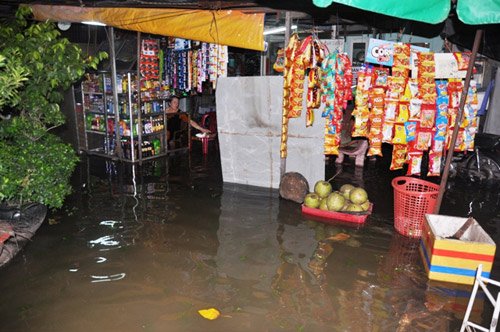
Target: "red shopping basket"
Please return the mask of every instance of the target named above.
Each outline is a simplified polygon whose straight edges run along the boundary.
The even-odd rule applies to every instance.
[[[422,225],[425,219],[425,214],[433,212],[438,195],[439,185],[427,181],[405,176],[393,178],[392,184],[394,191],[394,211],[395,227],[398,233],[408,237],[417,238],[421,237]]]

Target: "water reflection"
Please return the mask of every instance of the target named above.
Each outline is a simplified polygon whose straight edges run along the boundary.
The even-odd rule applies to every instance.
[[[389,175],[378,162],[367,163],[364,168],[352,168],[346,163],[341,168],[333,165],[327,170],[327,178],[341,170],[333,182],[336,189],[346,182],[365,186],[376,208],[365,224],[336,223],[327,225],[301,214],[299,204],[279,199],[276,191],[239,185],[222,184],[218,162],[209,158],[192,160],[180,155],[135,167],[96,160],[85,163],[75,179],[77,191],[68,200],[65,208],[52,217],[62,220],[57,226],[45,225],[26,249],[22,257],[0,272],[0,291],[3,295],[0,310],[6,330],[39,331],[87,331],[92,330],[139,331],[456,331],[466,304],[468,288],[430,282],[422,266],[418,242],[407,239],[395,233],[392,224],[392,190]],[[469,195],[459,188],[447,192],[446,209],[461,214],[462,202]],[[213,322],[204,321],[197,313],[197,309],[217,307],[223,316]],[[483,312],[488,313],[488,305],[480,301],[474,313],[480,319]],[[495,196],[490,193],[479,208],[483,213],[487,202]],[[489,219],[482,222],[496,232],[496,224]]]

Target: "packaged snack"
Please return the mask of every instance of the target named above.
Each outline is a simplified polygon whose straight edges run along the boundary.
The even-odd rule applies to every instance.
[[[412,121],[416,121],[420,120],[420,115],[422,103],[422,100],[414,98],[413,97],[410,101],[409,106],[409,120]]]
[[[410,64],[410,48],[409,44],[395,43],[393,47],[393,67],[400,67],[409,68]]]
[[[469,151],[473,151],[475,149],[474,148],[475,128],[466,128],[464,131],[464,140],[465,150]]]
[[[436,80],[435,82],[436,86],[436,90],[438,97],[446,96],[448,93],[447,81],[445,80]]]
[[[447,130],[448,124],[448,118],[444,116],[438,116],[436,120],[436,129],[435,133],[434,140],[439,141],[443,141],[443,143],[446,139]]]
[[[396,117],[396,112],[398,104],[398,101],[393,99],[388,99],[390,100],[386,100],[385,107],[385,121],[394,121]]]
[[[423,104],[421,108],[420,117],[420,127],[423,128],[433,128],[434,126],[436,112],[436,108],[435,104]]]
[[[405,122],[404,126],[405,126],[406,137],[406,141],[409,142],[415,140],[416,136],[417,127],[417,123],[415,122],[407,121],[409,122]]]
[[[442,152],[444,150],[445,142],[446,141],[440,140],[433,140],[431,150],[434,152]]]
[[[448,113],[448,108],[449,100],[448,96],[439,96],[437,99],[436,103],[437,105],[437,116],[446,117]]]
[[[406,102],[400,101],[399,106],[399,108],[397,116],[395,122],[402,123],[408,121],[409,117],[409,102]]]
[[[385,143],[392,143],[393,136],[394,124],[393,122],[386,122],[388,121],[384,122],[382,130],[382,137],[383,135],[382,142]]]
[[[421,171],[421,166],[423,154],[422,152],[409,152],[408,154],[409,164],[408,168],[407,175],[420,175]]]
[[[368,114],[361,116],[356,116],[355,119],[354,128],[352,133],[352,137],[367,137],[369,132],[368,122],[369,120],[369,112]]]
[[[461,53],[457,52],[454,52],[453,54],[457,62],[459,72],[460,71],[467,70],[470,60],[470,53],[468,52]]]
[[[374,137],[370,139],[370,146],[368,151],[367,156],[382,156],[382,142],[381,137]]]
[[[408,73],[408,69],[402,66],[394,66],[393,64],[392,71],[392,77],[407,79],[409,75]]]
[[[441,165],[442,159],[442,152],[433,152],[429,153],[429,167],[427,176],[440,176]]]
[[[409,92],[411,93],[411,97],[414,98],[418,97],[419,88],[418,85],[418,81],[415,79],[410,79],[408,82]]]
[[[374,86],[377,87],[387,87],[388,78],[389,74],[389,70],[390,69],[381,67],[382,68],[374,68]]]
[[[434,53],[432,52],[419,52],[417,55],[419,63],[420,64],[425,62],[428,61],[434,62]]]
[[[398,144],[394,144],[392,153],[392,157],[391,161],[390,170],[395,170],[402,169],[406,161],[407,148],[406,145]]]
[[[417,132],[415,146],[415,150],[421,151],[425,151],[429,149],[431,142],[432,136],[432,132],[430,131],[425,131],[421,130]]]
[[[394,126],[394,137],[392,141],[393,144],[396,145],[406,145],[407,143],[406,134],[406,130],[404,124],[400,124],[396,123]]]

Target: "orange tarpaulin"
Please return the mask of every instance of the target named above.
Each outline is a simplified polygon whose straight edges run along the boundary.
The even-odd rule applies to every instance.
[[[264,38],[263,34],[264,24],[264,14],[247,14],[233,10],[201,10],[179,9],[137,8],[96,8],[72,6],[31,5],[35,19],[41,21],[45,20],[80,23],[84,21],[97,21],[117,28],[147,33],[181,38],[237,47],[262,51],[264,47]]]

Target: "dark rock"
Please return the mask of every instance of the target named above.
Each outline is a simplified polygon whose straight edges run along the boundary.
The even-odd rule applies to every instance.
[[[307,181],[303,175],[297,172],[288,172],[283,175],[280,183],[279,192],[281,197],[285,199],[293,201],[301,204],[304,200],[305,195],[309,192],[309,186]]]

